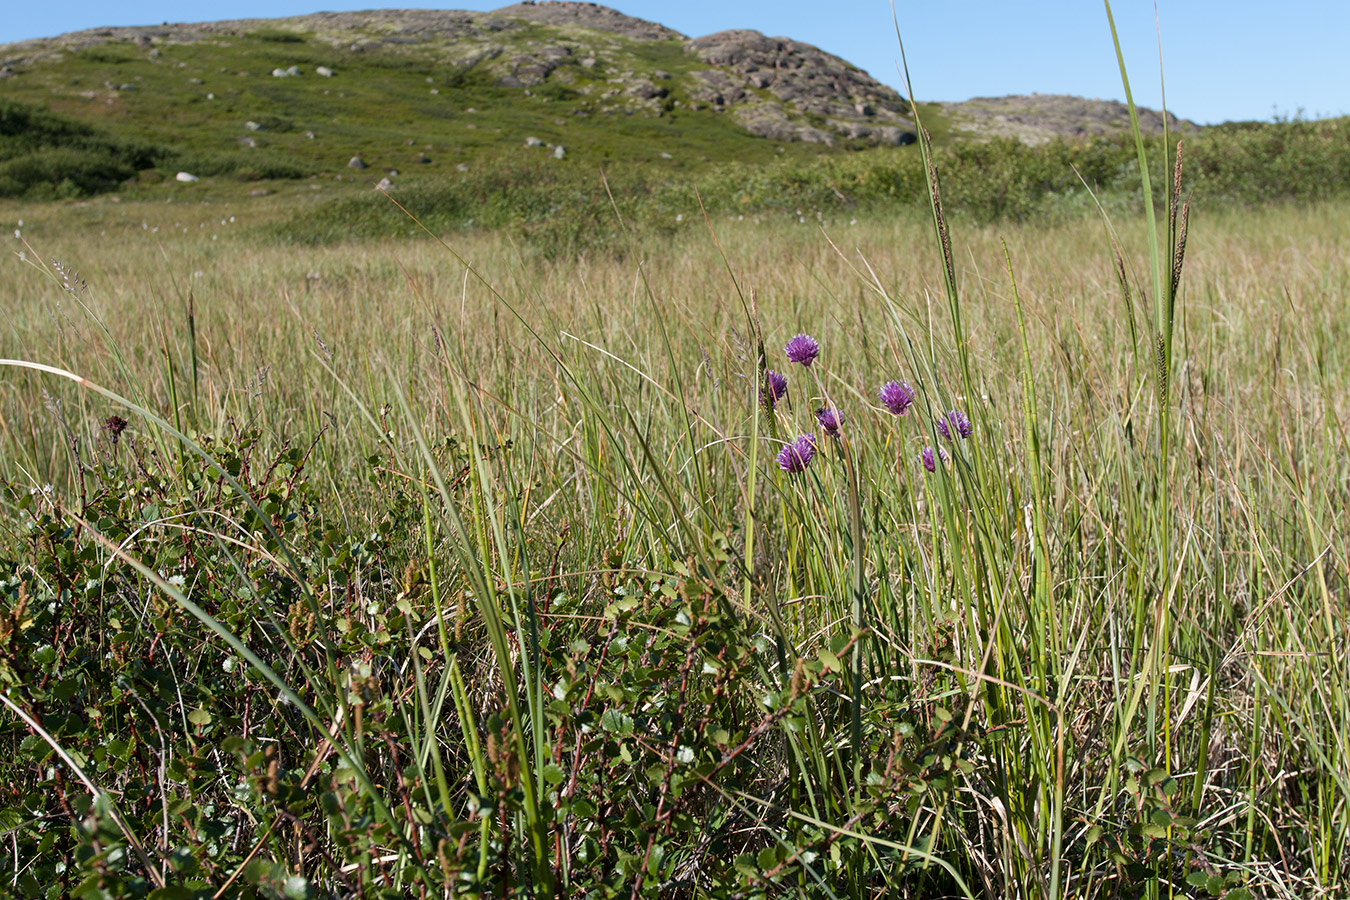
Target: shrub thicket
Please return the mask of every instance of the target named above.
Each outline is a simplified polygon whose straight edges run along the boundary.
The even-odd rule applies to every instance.
[[[770,165],[724,164],[684,178],[627,165],[607,170],[603,183],[596,170],[539,163],[504,163],[485,171],[411,181],[398,187],[393,196],[436,234],[470,228],[510,228],[518,232],[548,256],[595,249],[619,251],[630,241],[614,213],[614,204],[641,234],[668,232],[697,218],[696,187],[707,211],[718,214],[791,214],[795,216],[887,213],[926,205],[926,180],[919,153],[910,147],[825,156],[809,162],[789,161]],[[1034,147],[1008,138],[953,143],[933,149],[942,173],[946,209],[977,222],[1016,221],[1078,210],[1093,202],[1091,194],[1117,205],[1138,205],[1134,146],[1122,139],[1102,138],[1081,142],[1055,141]],[[1191,190],[1210,207],[1322,198],[1350,191],[1350,120],[1337,120],[1220,126],[1185,138]],[[279,236],[301,243],[322,243],[419,232],[401,210],[381,195],[328,201],[277,226]],[[1161,203],[1168,180],[1160,170],[1154,178],[1155,200]],[[1153,159],[1164,159],[1161,137],[1147,141]]]

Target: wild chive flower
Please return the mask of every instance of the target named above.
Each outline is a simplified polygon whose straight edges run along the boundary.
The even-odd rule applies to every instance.
[[[787,377],[772,370],[766,370],[763,385],[760,392],[761,398],[764,404],[771,409],[775,407],[778,400],[785,396],[788,388]]]
[[[837,409],[830,407],[823,407],[815,410],[815,417],[826,434],[833,437],[839,437],[842,421],[842,415]]]
[[[898,381],[889,381],[879,389],[879,397],[881,401],[893,415],[905,415],[914,402],[915,396],[914,389],[906,383]]]
[[[952,409],[937,419],[935,424],[938,431],[944,439],[949,441],[952,439],[951,432],[953,428],[962,439],[969,437],[973,432],[973,427],[969,419],[962,411]]]
[[[816,452],[816,439],[813,433],[802,433],[795,440],[785,445],[777,456],[777,462],[784,471],[790,474],[796,474],[804,471],[812,460]]]
[[[820,350],[818,342],[810,336],[804,333],[797,335],[790,340],[785,347],[785,352],[790,362],[799,363],[808,368],[819,354]]]
[[[918,456],[925,469],[930,473],[935,472],[938,457],[945,462],[949,460],[949,456],[945,450],[940,448],[935,452],[934,448],[926,445]]]

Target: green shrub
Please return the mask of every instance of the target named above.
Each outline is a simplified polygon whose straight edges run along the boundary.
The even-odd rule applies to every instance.
[[[0,197],[27,197],[35,199],[51,199],[84,196],[112,189],[138,172],[155,166],[171,155],[166,149],[146,142],[125,140],[105,135],[86,125],[60,116],[40,107],[0,99]]]
[[[290,31],[269,28],[246,32],[245,37],[270,43],[291,44],[304,43],[306,39],[303,35]]]
[[[0,162],[0,197],[26,197],[32,199],[59,199],[79,197],[114,189],[118,184],[136,174],[133,167],[107,153],[69,148],[52,148]]]
[[[246,152],[188,151],[176,154],[166,162],[174,168],[185,170],[202,177],[219,176],[236,178],[242,181],[252,181],[264,179],[294,179],[306,177],[316,172],[315,167],[279,152],[255,147]]]

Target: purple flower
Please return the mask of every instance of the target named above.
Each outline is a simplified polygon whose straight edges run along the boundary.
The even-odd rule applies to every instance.
[[[892,414],[899,415],[905,415],[914,402],[915,396],[914,389],[906,383],[898,381],[889,381],[879,389],[879,398]]]
[[[832,437],[838,437],[842,421],[842,415],[837,409],[830,407],[823,407],[815,411],[815,417],[826,434]]]
[[[950,410],[944,415],[939,417],[936,421],[936,428],[943,438],[950,441],[952,428],[963,439],[969,437],[973,432],[973,427],[968,417],[962,412],[958,410]]]
[[[772,370],[766,370],[764,376],[764,383],[761,387],[760,395],[763,403],[770,409],[775,408],[777,401],[785,397],[788,387],[787,377]]]
[[[816,439],[813,433],[802,433],[795,440],[785,445],[776,457],[779,465],[786,473],[793,474],[803,472],[811,462],[816,452]]]
[[[803,333],[797,335],[790,340],[785,347],[785,353],[790,361],[809,367],[819,354],[820,350],[818,342],[810,336]]]
[[[926,470],[931,473],[936,471],[936,465],[938,457],[945,462],[949,460],[949,456],[945,450],[940,448],[935,452],[934,448],[930,446],[925,446],[919,455],[920,460]]]

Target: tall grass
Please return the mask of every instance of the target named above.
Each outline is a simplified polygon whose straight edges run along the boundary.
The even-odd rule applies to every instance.
[[[23,860],[7,878],[13,889],[239,891],[241,896],[623,895],[998,896],[1336,896],[1350,879],[1350,755],[1345,634],[1347,468],[1344,203],[1197,215],[1178,298],[1162,293],[1166,321],[1139,300],[1166,268],[1140,251],[1163,232],[1117,220],[1114,244],[1094,220],[985,227],[956,215],[932,225],[871,219],[828,231],[709,218],[714,231],[634,245],[624,259],[539,260],[500,236],[295,251],[180,238],[164,255],[137,234],[31,249],[13,263],[2,356],[79,372],[86,384],[6,363],[1,377],[6,504],[1,670],[13,703],[52,737],[39,742],[22,719],[5,720],[8,831]],[[789,477],[773,464],[784,439],[816,430],[819,453],[805,473]],[[877,401],[877,386],[895,377],[918,389],[913,411],[896,418]],[[810,372],[787,364],[780,347],[804,330],[825,348]],[[765,366],[790,375],[789,397],[767,412],[757,398]],[[844,440],[827,441],[810,412],[828,401],[845,412]],[[944,442],[934,423],[949,408],[970,414],[972,436]],[[99,800],[64,774],[53,745],[82,766]],[[115,445],[99,424],[115,413],[132,421]],[[926,445],[950,454],[930,475],[916,458]],[[87,281],[38,261],[52,254],[79,264]],[[1172,333],[1160,368],[1154,350],[1160,322]]]

